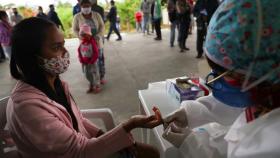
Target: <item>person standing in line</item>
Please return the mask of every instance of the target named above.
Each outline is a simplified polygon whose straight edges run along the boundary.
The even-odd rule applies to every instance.
[[[140,7],[143,14],[142,30],[145,35],[145,31],[149,36],[149,25],[151,10],[151,6],[149,1],[147,0],[143,0]]]
[[[197,28],[197,37],[196,44],[197,54],[196,58],[201,58],[203,54],[203,44],[205,40],[207,32],[207,28],[211,18],[214,12],[215,12],[219,5],[219,1],[217,0],[198,0],[195,5],[193,11],[193,13],[196,18]]]
[[[161,29],[161,21],[162,17],[161,6],[161,0],[156,0],[154,3],[154,10],[153,8],[154,13],[153,16],[155,28],[156,34],[156,38],[153,39],[156,40],[162,40]]]
[[[191,20],[189,30],[189,32],[187,33],[192,34],[192,31],[194,27],[194,19],[193,12],[194,4],[194,0],[189,0],[186,2],[188,2],[191,8],[191,16],[190,14]]]
[[[48,16],[43,12],[43,9],[40,5],[38,8],[38,15],[37,13],[36,17],[41,18],[48,20]]]
[[[80,0],[78,0],[77,3],[73,8],[73,16],[74,16],[81,11],[80,2]]]
[[[178,28],[177,14],[176,7],[176,0],[168,0],[167,5],[168,15],[170,23],[170,47],[174,47],[174,43],[176,34],[176,28]]]
[[[104,8],[99,5],[98,6],[97,0],[93,0],[92,3],[92,11],[99,13],[103,20],[104,21],[105,20],[104,13]]]
[[[178,13],[179,31],[179,42],[180,52],[182,53],[186,51],[184,50],[188,50],[190,49],[186,47],[186,40],[188,36],[188,32],[190,23],[190,14],[191,10],[190,6],[186,0],[177,0],[176,5],[177,13]]]
[[[2,10],[0,10],[0,42],[3,49],[4,55],[5,53],[5,58],[10,59],[11,57],[11,39],[12,27],[9,22],[8,16],[6,12]]]
[[[99,68],[100,80],[101,84],[105,84],[107,81],[105,79],[105,60],[104,49],[103,47],[99,47],[99,51],[98,62]],[[92,11],[95,12],[99,13],[99,14],[102,18],[103,22],[105,21],[104,12],[104,8],[99,5],[98,6],[97,0],[93,0],[91,1],[92,3]],[[102,34],[101,40],[102,38],[102,42],[104,45],[104,37]]]
[[[55,13],[55,8],[53,4],[49,5],[50,12],[49,10],[48,15],[49,20],[55,23],[58,28],[60,28],[61,26],[61,28],[64,32],[64,28],[62,23],[61,22],[61,21],[58,16],[56,12]]]
[[[151,27],[151,33],[154,33],[155,28],[154,21],[154,14],[155,0],[152,0],[150,1],[151,5],[151,11],[150,9],[151,13],[151,17],[150,19]]]
[[[121,41],[122,39],[122,38],[119,31],[116,26],[117,20],[117,9],[115,5],[115,1],[113,0],[110,1],[111,7],[111,8],[107,16],[107,18],[110,22],[110,26],[108,34],[106,38],[107,38],[108,41],[110,38],[110,36],[113,30],[117,35],[118,37],[119,38],[115,40],[117,41]]]
[[[142,12],[141,11],[137,11],[135,14],[136,29],[137,33],[138,32],[142,31]]]
[[[91,7],[92,5],[90,1],[88,0],[82,0],[80,1],[81,7],[81,12],[75,15],[74,17],[72,27],[73,25],[73,31],[78,38],[81,39],[83,39],[82,38],[79,33],[80,31],[80,27],[84,25],[85,24],[89,25],[91,28],[92,35],[95,39],[97,43],[99,54],[99,61],[98,61],[100,77],[100,82],[101,84],[105,84],[106,83],[105,78],[105,65],[103,48],[104,44],[103,41],[103,37],[105,29],[105,26],[102,18],[99,13],[95,12],[93,12]]]
[[[17,8],[12,8],[13,15],[12,13],[11,18],[11,20],[10,18],[12,26],[14,26],[20,22],[22,19],[23,21],[23,18],[18,12]]]

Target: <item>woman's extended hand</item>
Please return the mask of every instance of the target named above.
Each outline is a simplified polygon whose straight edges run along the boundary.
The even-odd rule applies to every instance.
[[[132,129],[137,128],[150,128],[150,129],[155,127],[163,123],[162,120],[158,120],[155,115],[148,116],[142,115],[134,115],[136,116],[132,116],[128,121],[123,124],[124,128],[127,132],[130,132]]]

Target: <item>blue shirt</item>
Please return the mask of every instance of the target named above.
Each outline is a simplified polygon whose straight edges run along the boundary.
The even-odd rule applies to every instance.
[[[77,3],[73,8],[73,16],[81,11],[81,8],[79,3]]]

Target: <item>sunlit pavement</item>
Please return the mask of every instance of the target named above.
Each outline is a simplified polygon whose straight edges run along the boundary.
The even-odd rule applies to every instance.
[[[196,39],[195,34],[190,35],[187,41],[187,45],[191,50],[181,54],[175,41],[175,47],[169,47],[169,30],[162,30],[163,36],[163,41],[154,41],[155,35],[144,35],[141,33],[137,33],[123,34],[123,41],[115,41],[116,36],[112,34],[110,41],[106,41],[105,46],[105,50],[106,78],[107,82],[102,88],[102,92],[98,94],[87,94],[88,83],[83,74],[77,56],[78,39],[72,39],[66,40],[66,47],[71,55],[71,64],[69,69],[66,73],[62,75],[63,79],[68,82],[72,93],[77,103],[81,109],[88,108],[101,108],[106,107],[112,109],[117,123],[127,119],[131,116],[139,113],[138,107],[139,105],[139,100],[137,94],[137,90],[142,89],[146,89],[149,82],[154,82],[185,75],[192,74],[190,73],[197,74],[204,77],[209,69],[206,63],[205,58],[201,59],[196,59],[195,41]],[[16,81],[12,79],[9,73],[9,66],[8,61],[0,64],[0,97],[8,96]]]

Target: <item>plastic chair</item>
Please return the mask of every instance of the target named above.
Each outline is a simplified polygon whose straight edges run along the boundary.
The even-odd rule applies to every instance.
[[[85,109],[81,110],[82,114],[85,118],[92,119],[98,119],[102,120],[104,124],[107,131],[112,129],[116,126],[115,125],[113,117],[112,112],[110,109],[106,108],[101,108],[103,109]],[[15,158],[19,157],[18,153],[17,153],[15,145],[12,145],[8,143],[7,142],[4,138],[3,140],[0,136],[0,157],[3,158]],[[6,122],[7,124],[6,115],[6,110],[7,104],[9,97],[5,97],[1,99],[0,100],[0,132],[7,132],[7,131]]]

